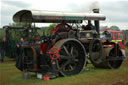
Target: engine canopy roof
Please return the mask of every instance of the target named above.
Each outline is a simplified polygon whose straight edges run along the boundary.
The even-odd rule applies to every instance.
[[[106,18],[104,15],[96,13],[77,13],[67,12],[51,11],[47,11],[31,10],[21,10],[14,14],[13,19],[14,22],[29,22],[33,23],[31,22],[50,23],[58,23],[62,22],[69,23],[79,23],[83,21],[81,20],[105,20]]]

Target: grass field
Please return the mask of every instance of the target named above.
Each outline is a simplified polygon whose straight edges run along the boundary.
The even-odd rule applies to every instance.
[[[81,73],[80,74],[68,77],[61,77],[53,79],[49,81],[44,81],[36,78],[36,74],[32,74],[32,75],[29,79],[25,80],[22,77],[22,72],[21,72],[17,69],[16,69],[15,65],[15,61],[11,60],[6,58],[6,59],[4,63],[0,63],[0,85],[128,85],[128,58],[126,58],[122,65],[120,69],[113,70],[107,69],[99,69],[95,68],[91,65],[90,65],[84,69],[88,69]]]

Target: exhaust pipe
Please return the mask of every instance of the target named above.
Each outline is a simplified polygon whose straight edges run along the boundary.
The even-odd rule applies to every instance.
[[[96,30],[98,34],[99,35],[100,35],[99,28],[100,30],[99,26],[100,26],[99,20],[95,20],[94,22],[95,24]],[[93,9],[94,14],[95,13],[99,13],[99,9]]]

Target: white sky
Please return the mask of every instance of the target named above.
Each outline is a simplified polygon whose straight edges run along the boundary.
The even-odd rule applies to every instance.
[[[3,25],[8,25],[8,23],[12,23],[12,16],[18,11],[24,9],[28,9],[45,10],[58,11],[62,11],[79,12],[91,12],[89,11],[93,8],[98,8],[102,9],[100,10],[102,14],[106,15],[107,19],[107,20],[102,22],[101,25],[106,26],[106,25],[108,26],[115,25],[120,27],[120,29],[128,29],[128,0],[1,0],[0,3],[0,12],[1,10],[0,17],[0,27],[5,26]]]

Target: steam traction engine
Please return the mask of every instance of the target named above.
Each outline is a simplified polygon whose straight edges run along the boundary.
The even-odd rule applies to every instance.
[[[67,76],[77,74],[81,72],[85,67],[87,63],[87,59],[89,59],[95,67],[102,68],[112,69],[116,69],[120,67],[122,63],[124,58],[125,58],[123,53],[120,48],[119,44],[116,42],[111,42],[112,38],[111,33],[110,33],[106,31],[101,35],[100,36],[99,29],[99,21],[101,20],[105,20],[106,17],[104,15],[100,14],[98,9],[93,9],[94,13],[74,13],[60,12],[44,11],[40,11],[32,10],[34,11],[28,10],[23,10],[18,12],[13,16],[13,20],[16,22],[20,22],[35,23],[35,22],[40,23],[58,23],[58,25],[52,29],[51,34],[48,38],[48,36],[44,36],[40,37],[40,44],[30,44],[23,46],[22,44],[22,49],[21,56],[18,57],[17,63],[16,67],[22,71],[26,70],[30,72],[40,72],[40,73],[49,75],[51,77],[55,77],[60,75],[65,76]],[[87,21],[87,26],[83,25],[84,20],[86,23]]]

